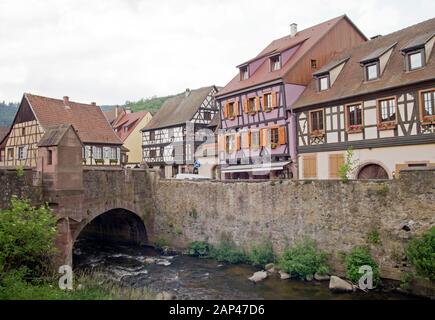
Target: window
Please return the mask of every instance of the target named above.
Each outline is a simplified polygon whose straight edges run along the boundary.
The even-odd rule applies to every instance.
[[[270,68],[271,72],[279,70],[281,67],[281,60],[279,55],[275,56],[270,58]]]
[[[435,119],[435,89],[430,89],[432,90],[422,91],[420,93],[420,99],[422,120],[423,122],[427,122],[434,121]]]
[[[235,103],[233,102],[231,103],[229,103],[228,106],[228,117],[234,117],[235,115]]]
[[[311,59],[311,68],[313,69],[317,69],[317,60]]]
[[[22,129],[22,136],[25,136],[26,134],[26,129],[24,126]]]
[[[160,147],[160,157],[163,157],[164,155],[164,147]]]
[[[251,131],[250,137],[251,139],[251,145],[252,149],[258,149],[260,145],[260,132],[258,131]]]
[[[361,127],[363,123],[362,116],[362,105],[360,104],[355,104],[351,105],[347,105],[346,107],[347,111],[347,127],[348,131],[360,131]]]
[[[410,71],[422,68],[424,65],[423,49],[418,51],[415,51],[407,54],[408,64],[408,71]]]
[[[375,80],[379,78],[379,66],[378,62],[374,62],[376,63],[369,64],[365,66],[366,74],[366,80],[368,81]]]
[[[381,123],[390,122],[395,122],[396,118],[396,105],[395,107],[396,102],[395,98],[389,98],[391,99],[386,99],[378,101],[379,122]]]
[[[255,102],[256,98],[250,98],[249,100],[248,98],[247,105],[247,112],[250,113],[255,112],[256,110],[256,104]]]
[[[48,165],[52,165],[53,159],[53,155],[52,150],[48,150],[47,159],[47,163]]]
[[[278,144],[279,142],[279,132],[278,128],[272,128],[270,132],[271,138],[271,143],[274,144]]]
[[[110,159],[113,160],[117,160],[117,148],[115,147],[111,147],[110,150]]]
[[[157,154],[157,150],[153,149],[149,151],[149,155],[151,158],[155,158]]]
[[[242,80],[246,80],[250,77],[249,76],[248,66],[244,66],[240,68],[240,79]]]
[[[203,116],[204,116],[204,120],[209,121],[211,120],[211,112],[207,111],[204,111]]]
[[[102,148],[100,147],[93,147],[93,155],[94,159],[101,160],[102,158]]]
[[[324,132],[324,121],[323,110],[318,110],[316,111],[311,111],[310,114],[310,133],[313,134],[323,134]]]
[[[319,91],[323,91],[328,89],[329,87],[329,76],[322,76],[324,77],[320,77],[318,81],[319,81]]]
[[[269,109],[272,108],[272,94],[268,93],[269,94],[265,94],[263,98],[263,110]]]
[[[235,141],[236,137],[235,135],[229,135],[227,136],[226,137],[226,149],[225,149],[227,153],[231,153],[236,150],[236,145]]]
[[[7,151],[7,159],[10,160],[14,159],[14,148],[8,148]]]
[[[25,159],[25,147],[18,147],[18,159],[21,160]]]

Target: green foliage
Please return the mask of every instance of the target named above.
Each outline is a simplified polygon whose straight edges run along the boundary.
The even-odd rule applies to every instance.
[[[373,282],[374,286],[380,283],[380,277],[379,268],[377,264],[373,259],[368,248],[364,247],[354,247],[351,251],[346,257],[345,261],[346,275],[352,282],[357,283],[362,276],[359,272],[360,267],[367,265],[372,267],[373,273]]]
[[[432,281],[435,281],[435,227],[433,227],[421,236],[413,239],[411,241],[406,249],[406,254],[408,259],[417,272],[417,275],[428,278]]]
[[[18,178],[20,178],[24,176],[24,170],[23,166],[20,165],[16,167],[16,173]]]
[[[344,182],[348,182],[349,180],[349,176],[355,171],[356,167],[358,161],[353,159],[354,153],[353,148],[351,145],[347,150],[345,162],[340,166],[339,171],[339,175],[340,179]]]
[[[232,264],[245,263],[249,261],[249,260],[245,253],[240,249],[235,246],[232,242],[228,241],[222,241],[218,246],[210,248],[210,257],[215,259],[221,262],[226,262]]]
[[[22,276],[29,276],[33,277],[43,275],[48,269],[50,259],[55,252],[54,244],[54,240],[56,236],[56,217],[48,206],[42,206],[38,208],[32,207],[28,201],[19,199],[15,197],[11,199],[10,209],[4,210],[0,210],[0,275],[12,271],[21,271]]]
[[[315,273],[326,274],[329,272],[329,267],[327,263],[327,255],[318,249],[314,241],[306,237],[304,240],[287,249],[278,261],[282,271],[289,273],[292,276],[297,277],[304,280],[306,277]]]
[[[273,250],[273,246],[271,241],[266,241],[258,246],[254,246],[251,250],[250,254],[249,255],[249,260],[253,265],[258,266],[265,266],[266,264],[275,262],[276,258]]]
[[[205,257],[209,256],[212,246],[206,242],[198,241],[194,241],[196,242],[192,242],[189,247],[189,255],[199,257]]]
[[[144,98],[138,101],[134,102],[130,101],[126,101],[125,106],[126,107],[130,108],[133,112],[144,111],[148,111],[152,113],[153,113],[157,112],[166,100],[173,96],[168,96],[160,97],[155,96],[148,98]]]
[[[411,283],[414,278],[414,274],[410,273],[404,273],[401,275],[400,282],[400,288],[405,289],[405,290],[409,289]]]
[[[176,235],[180,236],[181,234],[182,236],[182,230],[180,228],[176,227],[175,230]]]
[[[369,232],[367,236],[367,242],[370,244],[377,245],[381,243],[380,238],[379,232],[377,230],[373,230]]]
[[[162,248],[167,246],[169,245],[169,241],[165,238],[159,238],[155,243],[155,247],[158,249],[162,249]]]
[[[198,216],[198,212],[197,212],[196,208],[193,207],[190,213],[191,218],[192,217],[196,220]]]

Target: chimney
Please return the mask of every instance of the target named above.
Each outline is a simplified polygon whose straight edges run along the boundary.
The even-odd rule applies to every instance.
[[[297,25],[296,23],[292,23],[290,26],[290,31],[291,31],[290,35],[291,37],[295,37],[297,33]]]
[[[185,97],[188,97],[190,94],[190,90],[188,87],[185,92]]]
[[[68,105],[69,101],[69,97],[68,96],[64,96],[63,99],[64,104],[67,105]]]

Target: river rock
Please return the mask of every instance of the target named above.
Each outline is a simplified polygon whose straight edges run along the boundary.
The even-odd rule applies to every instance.
[[[285,280],[286,280],[291,278],[290,274],[286,273],[282,271],[280,271],[279,274],[280,275],[280,279]]]
[[[154,264],[156,263],[156,259],[154,258],[147,258],[143,261],[147,264]]]
[[[157,262],[157,265],[170,266],[171,264],[172,263],[166,260],[161,260]]]
[[[267,278],[267,272],[263,271],[258,271],[260,272],[255,272],[252,277],[249,278],[249,280],[254,282],[255,283],[259,282]]]
[[[354,290],[354,286],[350,283],[336,276],[331,276],[330,278],[329,289],[334,292],[353,292]]]
[[[273,267],[276,266],[272,263],[267,264],[265,266],[265,270],[268,271],[275,268]]]
[[[175,300],[176,298],[176,296],[172,293],[165,291],[162,292],[157,294],[156,296],[156,300]]]
[[[328,275],[323,275],[316,272],[314,275],[314,279],[317,281],[326,281],[330,280],[330,276]]]
[[[312,274],[310,274],[306,276],[306,281],[313,281],[314,277]]]

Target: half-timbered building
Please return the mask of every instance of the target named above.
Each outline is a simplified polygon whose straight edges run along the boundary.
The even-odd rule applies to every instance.
[[[287,108],[291,107],[310,82],[312,73],[320,68],[338,51],[361,43],[367,40],[347,16],[341,16],[298,32],[295,24],[291,24],[291,32],[288,36],[275,40],[254,58],[237,66],[240,72],[217,94],[217,103],[220,110],[222,132],[219,135],[219,157],[223,179],[290,178],[296,175],[296,155],[295,122],[293,117],[287,112]]]
[[[298,174],[301,179],[337,179],[340,175],[340,169],[348,157],[346,152],[351,146],[354,150],[349,178],[366,179],[391,179],[405,167],[423,167],[435,165],[435,59],[433,50],[435,39],[435,18],[384,36],[379,36],[356,47],[338,54],[326,65],[314,73],[311,83],[291,109],[297,116],[298,162]],[[342,175],[347,173],[342,170]]]
[[[82,151],[83,165],[120,166],[120,154],[122,143],[108,123],[100,108],[95,103],[85,104],[70,101],[68,97],[61,99],[54,99],[25,93],[13,122],[7,134],[0,143],[2,158],[0,162],[0,166],[7,167],[37,167],[38,144],[50,127],[61,125],[72,125],[83,145]]]
[[[219,89],[215,86],[211,86],[193,90],[188,89],[183,93],[168,99],[150,121],[143,129],[143,158],[145,163],[152,168],[160,168],[162,174],[167,178],[171,178],[180,173],[193,173],[194,169],[195,153],[196,149],[203,141],[195,139],[195,134],[208,126],[218,112],[214,98]]]

